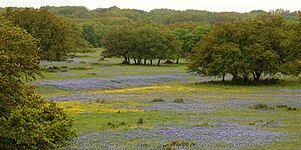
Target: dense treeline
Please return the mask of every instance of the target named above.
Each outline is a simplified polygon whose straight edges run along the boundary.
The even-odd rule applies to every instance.
[[[273,11],[267,12],[259,10],[252,11],[248,13],[224,12],[219,13],[199,10],[187,10],[183,11],[168,9],[155,9],[148,12],[140,10],[132,9],[121,9],[117,7],[105,8],[101,8],[90,10],[84,7],[75,7],[67,6],[65,7],[42,7],[47,9],[51,12],[60,15],[76,20],[76,22],[81,22],[81,26],[86,29],[84,32],[85,38],[95,47],[102,47],[101,40],[107,32],[121,25],[138,21],[149,20],[167,25],[171,25],[175,24],[188,22],[192,23],[215,24],[221,22],[228,21],[232,21],[243,18],[251,18],[262,15],[267,14],[275,14],[280,15],[291,21],[298,21],[298,12],[290,12],[286,10],[280,9]],[[89,28],[87,31],[87,24]],[[94,29],[95,35],[93,32]]]
[[[228,21],[233,21],[238,19],[247,18],[253,18],[257,16],[268,14],[275,14],[283,16],[286,20],[293,21],[298,21],[298,12],[292,12],[282,9],[278,9],[273,11],[267,12],[260,10],[255,10],[248,13],[224,12],[219,13],[206,11],[196,10],[187,10],[183,11],[168,9],[155,9],[148,12],[142,10],[130,9],[121,9],[117,7],[105,8],[98,8],[93,10],[89,10],[82,6],[74,6],[54,7],[46,6],[39,9],[46,9],[51,13],[71,19],[79,27],[81,32],[81,36],[93,46],[96,47],[102,47],[101,39],[111,30],[121,25],[138,21],[146,20],[150,20],[167,25],[171,25],[181,23],[189,22],[193,23],[214,24],[221,22]],[[5,8],[0,9],[0,13],[5,12]]]

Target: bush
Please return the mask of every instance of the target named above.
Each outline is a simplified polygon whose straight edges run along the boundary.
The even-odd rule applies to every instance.
[[[173,64],[173,61],[169,60],[167,60],[163,63],[166,64]]]
[[[178,98],[174,99],[173,103],[184,103],[184,102],[183,98]]]
[[[174,140],[169,143],[163,145],[164,149],[175,149],[175,147],[192,147],[196,145],[196,143],[194,142],[182,141]]]
[[[287,110],[296,110],[296,108],[288,107]]]
[[[164,102],[164,99],[160,98],[156,98],[151,101],[153,102]]]
[[[255,104],[257,105],[250,106],[250,108],[255,109],[263,110],[274,109],[274,108],[269,106],[266,104]]]
[[[144,120],[143,122],[143,118],[139,118],[137,124],[143,124]]]
[[[0,118],[0,149],[47,149],[60,147],[66,145],[68,140],[70,140],[77,135],[75,132],[71,130],[73,120],[68,117],[63,111],[62,109],[57,107],[55,103],[51,102],[42,101],[36,102],[33,106],[29,107],[18,106],[10,112],[8,116]]]

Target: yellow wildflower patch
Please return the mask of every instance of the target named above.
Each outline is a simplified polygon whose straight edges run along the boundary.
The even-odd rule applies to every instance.
[[[95,94],[112,94],[119,93],[117,94],[124,93],[144,93],[152,91],[159,91],[164,92],[173,91],[185,91],[189,92],[190,91],[194,91],[198,90],[199,91],[200,89],[193,88],[181,86],[148,86],[144,87],[139,87],[123,89],[114,90],[98,91],[91,91],[88,93]]]
[[[74,114],[85,113],[108,113],[113,112],[111,113],[124,112],[143,112],[143,110],[137,109],[119,108],[113,108],[112,105],[105,104],[91,103],[82,102],[76,101],[70,101],[68,102],[57,102],[57,105],[62,108],[67,112]]]

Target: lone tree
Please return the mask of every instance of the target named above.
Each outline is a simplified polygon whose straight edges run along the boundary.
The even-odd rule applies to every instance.
[[[248,80],[252,77],[255,81],[259,81],[262,77],[262,75],[273,75],[282,71],[282,66],[286,61],[285,49],[283,48],[282,43],[286,38],[282,31],[285,24],[284,19],[278,16],[262,16],[252,19],[241,20],[233,22],[222,23],[215,26],[211,32],[207,34],[198,46],[194,49],[189,57],[189,62],[188,69],[202,75],[215,76],[224,76],[229,73],[233,76],[233,80],[238,80],[243,79],[244,81]]]
[[[75,132],[71,130],[73,122],[65,113],[52,102],[45,101],[35,94],[33,89],[27,82],[34,79],[37,74],[39,74],[39,58],[38,54],[40,50],[37,46],[38,40],[34,38],[24,30],[18,27],[14,27],[12,23],[7,21],[0,17],[0,149],[48,149],[62,146],[69,140],[75,136]]]
[[[104,38],[102,43],[106,49],[103,54],[107,57],[111,57],[115,56],[118,57],[123,57],[126,64],[130,64],[130,59],[133,59],[135,64],[146,64],[146,60],[150,60],[149,61],[152,66],[154,59],[158,59],[158,66],[161,60],[166,59],[172,59],[176,58],[179,54],[180,47],[180,43],[172,31],[167,28],[163,25],[148,21],[141,21],[143,22],[138,22],[124,25],[119,28],[108,33]],[[141,60],[144,59],[144,62]]]

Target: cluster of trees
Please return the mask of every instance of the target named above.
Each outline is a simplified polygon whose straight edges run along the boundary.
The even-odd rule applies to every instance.
[[[131,58],[133,59],[135,64],[142,64],[142,59],[144,59],[144,64],[146,64],[146,60],[149,60],[151,65],[152,65],[154,59],[159,59],[158,64],[160,64],[160,60],[165,59],[171,59],[177,57],[176,55],[179,53],[180,48],[180,44],[176,37],[174,36],[173,32],[163,25],[148,21],[141,21],[143,22],[138,22],[124,25],[117,29],[108,33],[103,40],[103,44],[106,49],[103,53],[106,57],[111,57],[115,56],[125,58],[124,63],[129,64]]]
[[[267,12],[260,10],[255,10],[248,13],[224,12],[219,13],[197,10],[187,10],[183,11],[167,9],[155,9],[148,12],[142,10],[130,9],[121,9],[117,7],[103,8],[99,8],[91,10],[81,6],[72,6],[54,7],[46,6],[36,10],[32,9],[14,8],[10,8],[10,12],[3,8],[0,8],[0,12],[9,18],[14,24],[26,29],[31,34],[36,38],[41,39],[40,45],[44,51],[40,53],[41,59],[52,60],[63,60],[67,58],[67,54],[71,52],[89,52],[91,47],[103,47],[102,40],[105,36],[109,32],[126,24],[148,20],[166,25],[173,28],[173,30],[181,23],[191,26],[198,24],[209,26],[210,25],[226,21],[234,21],[243,18],[253,18],[262,15],[275,14],[283,16],[285,19],[293,22],[298,20],[298,13],[280,9]],[[194,32],[190,27],[189,31],[178,30],[177,36],[180,36],[181,40],[187,39]],[[194,40],[182,44],[182,50],[186,48],[190,52],[192,47],[199,37],[195,38],[193,36]],[[47,28],[49,27],[56,28],[54,31],[48,30],[42,30],[42,28]],[[63,41],[67,44],[59,45],[58,41]],[[188,29],[183,26],[176,28],[177,29]],[[35,27],[29,26],[36,23]],[[186,56],[182,51],[181,56]],[[65,36],[55,37],[58,35],[63,35]],[[48,34],[51,32],[57,32],[52,34]],[[53,41],[48,39],[53,37]],[[46,25],[47,22],[50,25]],[[193,44],[188,44],[192,42]]]
[[[124,63],[129,64],[131,63],[130,59],[133,59],[134,64],[147,64],[148,59],[151,66],[153,64],[153,60],[157,59],[157,65],[160,65],[161,60],[169,59],[174,61],[176,58],[176,63],[179,63],[179,58],[185,58],[189,52],[190,53],[192,49],[200,40],[211,28],[207,25],[196,23],[189,22],[176,24],[177,25],[167,26],[149,20],[126,24],[116,29],[111,31],[103,38],[102,42],[105,49],[107,49],[102,53],[106,57],[124,57]],[[142,58],[144,60],[142,63]]]
[[[155,9],[149,12],[133,9],[121,9],[117,7],[103,8],[99,8],[92,10],[88,10],[87,8],[80,6],[71,6],[55,7],[45,6],[40,9],[46,9],[50,12],[54,14],[68,18],[80,26],[82,33],[82,37],[84,37],[89,43],[95,47],[103,47],[101,41],[105,34],[121,25],[135,22],[145,20],[150,20],[167,25],[177,24],[180,22],[187,22],[211,24],[215,24],[220,22],[236,20],[242,18],[251,18],[265,14],[275,14],[280,15],[291,21],[298,21],[298,13],[285,10],[279,9],[273,11],[267,12],[260,10],[255,10],[248,13],[224,12],[218,13],[206,11],[196,10],[188,10],[182,11],[167,9]]]
[[[59,147],[65,145],[67,141],[73,138],[77,134],[71,129],[73,122],[72,118],[71,120],[62,109],[57,107],[53,102],[46,101],[35,94],[34,89],[26,82],[33,80],[39,73],[39,63],[40,59],[39,54],[40,50],[38,46],[39,40],[33,37],[24,30],[19,27],[14,26],[13,23],[8,21],[1,17],[0,18],[0,149],[47,149]]]
[[[59,61],[66,60],[69,53],[79,51],[86,49],[90,47],[89,43],[82,37],[81,29],[74,24],[70,23],[64,18],[55,15],[51,13],[45,9],[30,9],[32,8],[18,9],[8,8],[5,13],[1,14],[7,19],[10,20],[13,24],[18,26],[24,29],[35,38],[39,39],[38,46],[43,50],[39,54],[40,58],[44,60]]]
[[[206,35],[198,46],[194,48],[189,57],[190,63],[188,67],[190,71],[196,72],[201,75],[226,77],[224,76],[230,73],[233,77],[233,80],[243,80],[245,81],[250,80],[251,77],[256,81],[260,80],[263,75],[273,75],[280,73],[292,74],[296,75],[300,74],[300,22],[296,23],[286,22],[281,16],[275,15],[266,15],[250,19],[244,19],[231,22],[220,23],[214,26],[211,32]]]

